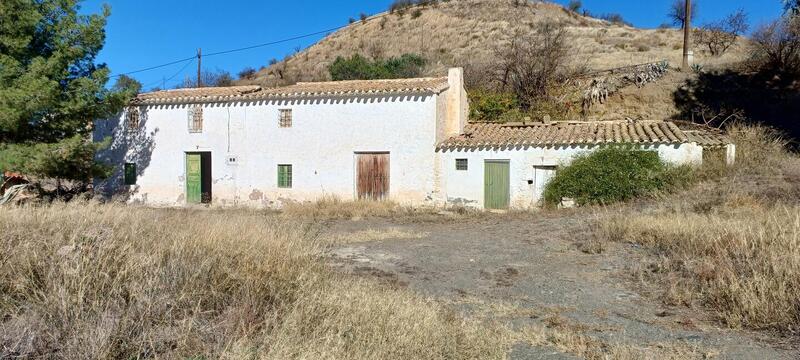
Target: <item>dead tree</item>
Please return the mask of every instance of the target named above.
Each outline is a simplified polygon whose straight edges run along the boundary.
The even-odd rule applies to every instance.
[[[695,30],[695,41],[699,44],[706,47],[710,53],[714,56],[722,55],[734,44],[739,36],[746,32],[748,28],[747,15],[743,10],[740,9],[729,15],[724,19],[706,24]]]

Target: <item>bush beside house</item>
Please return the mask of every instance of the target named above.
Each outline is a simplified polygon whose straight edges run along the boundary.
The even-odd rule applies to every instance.
[[[545,203],[552,205],[560,204],[563,198],[572,198],[578,205],[597,204],[609,204],[627,200],[660,190],[666,190],[673,186],[687,182],[691,172],[689,169],[672,167],[660,159],[657,152],[621,147],[610,147],[576,157],[571,164],[561,169],[546,187],[544,194]]]

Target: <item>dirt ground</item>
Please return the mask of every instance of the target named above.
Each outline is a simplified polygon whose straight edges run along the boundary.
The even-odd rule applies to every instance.
[[[599,255],[580,251],[582,243],[591,237],[590,225],[594,215],[587,212],[560,211],[535,214],[489,214],[477,217],[430,219],[423,221],[386,218],[330,221],[323,225],[320,236],[336,240],[330,252],[331,264],[344,271],[382,279],[398,286],[407,286],[413,290],[451,305],[457,311],[469,317],[482,317],[514,328],[528,324],[539,324],[545,327],[568,325],[570,330],[599,340],[603,343],[630,345],[639,348],[680,346],[696,349],[702,356],[726,359],[796,359],[800,354],[791,344],[795,341],[764,333],[727,329],[702,310],[664,305],[647,291],[648,284],[638,284],[631,275],[633,267],[652,255],[632,244],[608,244]],[[520,343],[511,350],[510,359],[569,359],[575,357],[548,346],[540,347]]]

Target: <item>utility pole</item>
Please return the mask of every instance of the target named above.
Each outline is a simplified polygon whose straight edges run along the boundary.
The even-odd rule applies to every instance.
[[[684,32],[683,60],[682,65],[682,69],[685,71],[689,70],[692,61],[693,53],[690,49],[691,47],[691,40],[690,36],[691,26],[691,0],[685,0]]]
[[[197,88],[202,87],[201,72],[201,65],[202,53],[201,48],[198,48],[197,53],[197,60],[198,58],[197,65]]]

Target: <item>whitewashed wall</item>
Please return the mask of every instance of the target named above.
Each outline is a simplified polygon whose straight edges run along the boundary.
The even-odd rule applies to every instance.
[[[111,135],[114,139],[111,148],[98,155],[101,159],[117,166],[114,176],[95,185],[98,190],[107,193],[129,190],[122,183],[122,163],[136,161],[139,174],[136,186],[131,187],[131,201],[140,201],[153,205],[180,205],[185,203],[185,152],[210,151],[212,158],[212,192],[214,204],[226,205],[279,206],[284,199],[313,200],[328,194],[349,200],[355,197],[355,152],[386,151],[390,152],[390,198],[401,203],[419,204],[435,200],[435,153],[437,117],[437,95],[429,94],[403,96],[314,99],[210,104],[204,104],[202,133],[188,133],[187,105],[163,105],[142,107],[141,129],[134,133],[126,132],[123,121],[124,114],[115,119],[96,121],[95,141]],[[277,184],[277,164],[293,164],[292,189],[278,189]],[[292,108],[292,127],[279,128],[279,109]],[[236,165],[228,164],[226,158],[237,156]]]
[[[510,208],[525,209],[538,206],[541,200],[535,194],[539,193],[529,181],[534,180],[534,166],[545,166],[566,165],[578,154],[596,150],[599,147],[575,146],[551,147],[516,148],[500,150],[485,149],[481,150],[438,150],[440,164],[445,182],[445,196],[449,204],[483,208],[484,204],[484,160],[509,160],[510,194]],[[666,161],[675,164],[700,164],[702,160],[702,147],[692,143],[677,145],[661,145],[645,146],[641,149],[658,151],[660,157]],[[468,170],[456,170],[456,159],[468,159]]]

